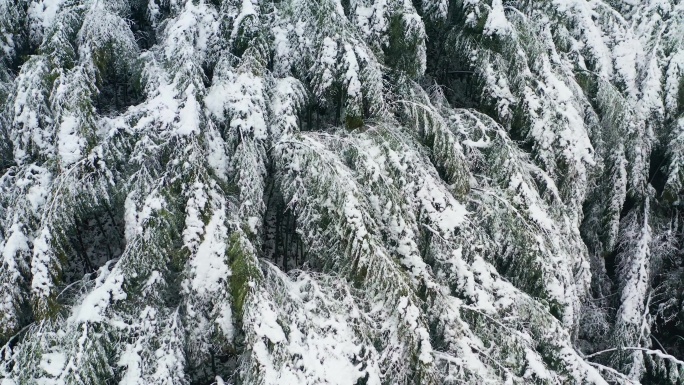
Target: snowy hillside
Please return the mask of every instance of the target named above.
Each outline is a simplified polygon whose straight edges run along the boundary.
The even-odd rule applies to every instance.
[[[0,385],[10,385],[411,384],[684,384],[684,0],[0,0]]]

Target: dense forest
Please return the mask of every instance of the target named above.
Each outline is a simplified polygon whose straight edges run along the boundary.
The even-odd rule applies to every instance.
[[[684,384],[684,0],[0,0],[0,385],[157,385],[604,384]]]

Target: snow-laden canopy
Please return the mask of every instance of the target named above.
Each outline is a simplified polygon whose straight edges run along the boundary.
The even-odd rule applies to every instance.
[[[683,384],[684,332],[681,197],[684,192],[684,3],[679,0],[415,0],[0,0],[0,385],[143,384]]]

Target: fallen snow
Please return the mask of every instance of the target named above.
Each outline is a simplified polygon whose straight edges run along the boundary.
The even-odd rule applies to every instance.
[[[63,119],[58,131],[58,150],[63,166],[67,167],[81,159],[83,151],[86,145],[86,141],[79,133],[79,119],[72,115],[66,115]]]

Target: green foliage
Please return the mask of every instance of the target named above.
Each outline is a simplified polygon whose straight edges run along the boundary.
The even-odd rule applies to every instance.
[[[240,233],[236,232],[231,235],[229,248],[227,254],[231,262],[231,269],[232,273],[231,280],[231,295],[233,299],[233,306],[236,314],[239,318],[243,313],[245,301],[252,286],[259,283],[261,276],[261,272],[258,267],[253,265],[253,257],[244,251],[241,245],[242,240]]]

